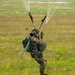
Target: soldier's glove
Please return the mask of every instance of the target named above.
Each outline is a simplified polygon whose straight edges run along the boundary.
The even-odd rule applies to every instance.
[[[43,39],[43,34],[44,36],[43,32],[40,32],[39,34],[39,38]]]
[[[33,37],[33,41],[37,44],[41,42],[40,41],[39,39],[35,37],[34,39]]]

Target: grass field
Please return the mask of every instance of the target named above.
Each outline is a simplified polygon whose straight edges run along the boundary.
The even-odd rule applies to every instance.
[[[32,25],[28,15],[27,14],[27,13],[23,6],[21,1],[19,0],[0,0],[0,75],[39,75],[39,65],[35,60],[30,57],[29,53],[24,53],[24,54],[19,56],[18,53],[23,49],[22,45],[22,41],[29,33],[32,28]],[[72,1],[73,3],[66,5],[62,5],[56,12],[48,23],[44,31],[44,40],[47,44],[47,47],[44,53],[44,58],[48,61],[47,66],[45,72],[48,73],[50,74],[48,75],[75,75],[75,1],[73,0]],[[45,11],[43,10],[38,10],[38,12],[36,9],[32,10],[34,18],[36,23],[38,28],[40,21],[43,17],[45,15]],[[28,30],[25,29],[28,28]],[[39,12],[42,11],[41,13]],[[71,0],[68,0],[69,1]]]

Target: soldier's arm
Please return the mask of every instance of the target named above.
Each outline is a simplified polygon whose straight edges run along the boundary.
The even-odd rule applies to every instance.
[[[32,37],[32,39],[36,44],[37,42],[37,44],[41,42],[41,40],[35,37]]]

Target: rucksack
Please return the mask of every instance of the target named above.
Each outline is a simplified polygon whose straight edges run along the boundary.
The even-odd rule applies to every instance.
[[[29,36],[25,38],[22,42],[23,46],[25,51],[30,52],[31,48],[30,50],[31,47],[30,38]]]
[[[44,51],[46,47],[46,43],[42,41],[39,45],[38,43],[38,46],[40,51]]]

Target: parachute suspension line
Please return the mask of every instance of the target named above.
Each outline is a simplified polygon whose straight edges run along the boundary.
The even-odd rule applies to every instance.
[[[51,9],[49,8],[50,0],[49,0],[47,12],[47,19],[48,17],[50,12],[52,8]]]
[[[53,12],[54,6],[55,8],[55,2],[51,9],[48,9],[47,11],[47,16],[48,14],[46,21],[45,26],[49,20],[51,16],[52,15],[54,14],[50,12]],[[50,3],[49,5],[48,3],[48,8],[49,8]],[[50,2],[50,0],[49,0],[49,4]]]
[[[28,0],[28,9],[30,12],[30,0]]]
[[[26,0],[21,0],[23,4],[25,9],[26,9],[31,20],[34,28],[36,28],[35,25],[32,15],[30,11],[30,0],[28,0],[26,3]]]
[[[46,22],[48,20],[52,11],[55,6],[55,2],[54,5],[52,4],[51,9],[49,8],[50,6],[50,2],[51,2],[53,1],[49,0],[47,12],[47,17]],[[56,2],[57,2],[57,1],[56,0]]]
[[[28,13],[30,10],[30,1],[28,1],[28,5],[27,5],[25,0],[21,0],[24,6],[24,7],[27,11]]]
[[[62,1],[63,0],[60,0],[59,4],[58,2],[53,3],[55,4],[54,5],[50,10],[48,9],[47,14],[47,16],[45,25],[46,27],[46,25],[53,15],[59,6]],[[48,4],[48,8],[49,8],[49,2]],[[49,1],[50,3],[50,0]],[[57,1],[58,1],[59,0],[57,0]],[[54,9],[55,9],[55,10],[54,11]],[[52,13],[51,14],[51,12],[52,12]]]

